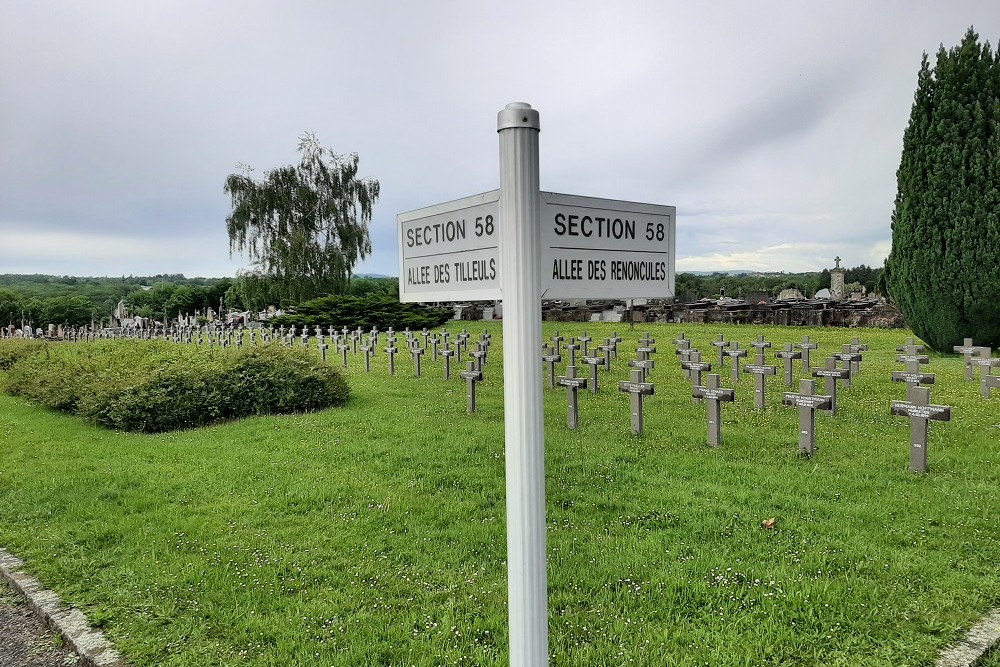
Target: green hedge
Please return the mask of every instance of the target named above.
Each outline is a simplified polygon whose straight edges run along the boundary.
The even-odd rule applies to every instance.
[[[399,331],[409,328],[413,330],[437,327],[453,318],[453,310],[449,308],[434,308],[420,304],[399,302],[397,298],[377,295],[360,297],[342,296],[323,297],[294,306],[292,313],[274,318],[268,323],[276,327],[293,325],[300,329],[304,326],[340,327],[369,329],[375,327],[382,331],[392,328]]]
[[[21,358],[35,354],[45,350],[48,344],[46,341],[21,339],[4,339],[0,341],[0,371],[7,371]]]
[[[347,382],[336,368],[321,363],[316,357],[304,351],[275,345],[259,348],[202,349],[157,341],[109,341],[87,344],[69,345],[17,361],[10,370],[6,391],[44,406],[76,414],[88,421],[117,430],[159,432],[196,427],[241,417],[317,410],[346,403],[350,392]]]

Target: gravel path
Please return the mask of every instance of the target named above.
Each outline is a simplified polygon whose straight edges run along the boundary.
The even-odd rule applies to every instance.
[[[57,636],[45,627],[43,623],[31,612],[20,597],[10,591],[6,583],[0,580],[0,664],[4,667],[62,667],[78,664],[78,656],[65,646]]]

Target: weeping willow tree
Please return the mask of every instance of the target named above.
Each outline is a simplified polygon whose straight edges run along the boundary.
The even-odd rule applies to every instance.
[[[313,133],[300,136],[298,151],[301,156],[299,164],[280,167],[266,172],[262,180],[254,180],[252,168],[243,166],[240,173],[228,175],[224,190],[232,198],[232,212],[226,219],[231,254],[235,251],[246,255],[252,263],[252,269],[240,272],[240,289],[245,301],[260,304],[294,304],[326,294],[341,294],[347,290],[353,267],[372,251],[368,227],[380,187],[376,179],[358,179],[359,155],[340,155],[320,145]]]

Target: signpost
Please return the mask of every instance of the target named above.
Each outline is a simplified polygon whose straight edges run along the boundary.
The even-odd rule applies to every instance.
[[[674,296],[675,207],[544,192],[539,192],[542,299],[619,299]],[[400,300],[404,302],[502,300],[499,249],[499,189],[398,215],[400,259]]]
[[[400,302],[503,300],[505,456],[506,470],[508,594],[510,664],[515,667],[548,665],[546,539],[542,397],[540,379],[541,299],[671,297],[674,293],[675,257],[675,207],[540,192],[538,138],[540,127],[538,112],[525,103],[511,103],[498,113],[500,189],[398,215]]]

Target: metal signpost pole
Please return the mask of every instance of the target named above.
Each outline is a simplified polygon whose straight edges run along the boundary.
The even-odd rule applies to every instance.
[[[548,665],[544,455],[542,396],[539,380],[541,362],[537,352],[537,341],[541,340],[541,247],[539,191],[539,114],[526,103],[511,103],[498,113],[500,172],[499,221],[499,247],[503,306],[504,392],[508,567],[508,594],[510,661],[511,667],[535,667]]]

